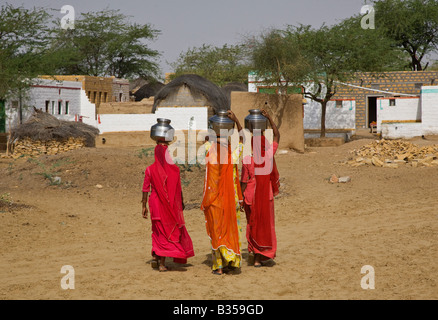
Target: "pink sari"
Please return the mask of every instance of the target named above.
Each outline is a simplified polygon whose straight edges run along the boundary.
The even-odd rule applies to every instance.
[[[152,223],[152,255],[171,257],[178,263],[186,263],[188,258],[194,256],[194,253],[192,241],[186,229],[183,213],[180,174],[179,169],[173,162],[167,149],[167,146],[158,144],[155,148],[155,162],[146,169],[143,187],[143,192],[151,192],[149,199],[149,206]]]

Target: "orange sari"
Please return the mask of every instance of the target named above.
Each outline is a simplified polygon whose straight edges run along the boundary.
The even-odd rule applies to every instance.
[[[232,162],[230,146],[225,147],[218,142],[213,144],[207,154],[206,173],[204,187],[203,199],[201,208],[204,212],[206,220],[206,225],[207,233],[211,241],[213,253],[213,260],[216,261],[220,256],[227,266],[229,264],[234,267],[241,267],[240,237],[239,228],[236,213],[236,207],[235,192],[237,191],[238,199],[242,201],[242,195],[239,182],[234,181],[233,170],[237,169]],[[213,262],[213,271],[223,266]],[[235,186],[237,186],[237,190],[235,191]]]

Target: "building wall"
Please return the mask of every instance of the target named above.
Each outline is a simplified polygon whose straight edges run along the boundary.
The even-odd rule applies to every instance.
[[[377,132],[381,132],[382,121],[384,123],[389,121],[394,122],[403,122],[407,121],[416,122],[421,122],[422,118],[422,113],[421,102],[420,98],[416,97],[401,97],[397,98],[381,98],[377,99]]]
[[[397,123],[393,122],[388,123],[382,123],[381,130],[382,138],[387,139],[409,139],[414,137],[418,137],[423,135],[423,129],[421,123],[411,122],[399,122]]]
[[[100,103],[109,102],[118,102],[120,99],[120,93],[122,93],[122,101],[129,101],[129,80],[112,77],[99,77],[84,75],[58,75],[54,76],[41,76],[45,79],[51,79],[80,82],[82,87],[91,103],[93,103],[98,110]]]
[[[426,135],[438,135],[438,86],[424,86],[421,90],[421,97],[404,98],[400,97],[391,99],[385,98],[378,99],[378,114],[377,131],[381,133],[383,138],[392,139],[409,138]]]
[[[438,86],[424,86],[421,91],[422,118],[423,135],[438,135]]]
[[[130,101],[129,96],[129,80],[125,79],[121,79],[113,78],[112,89],[112,101],[115,102],[125,102]],[[101,101],[104,102],[111,102],[109,101]]]
[[[116,132],[145,131],[150,131],[151,126],[157,123],[156,122],[157,118],[166,118],[171,120],[170,125],[176,130],[189,130],[189,122],[194,130],[207,130],[208,128],[207,117],[208,107],[161,107],[156,110],[155,114],[103,114],[99,115],[100,122],[97,126],[101,133]]]
[[[373,73],[358,73],[356,76],[357,80],[347,82],[353,85],[362,87],[367,89],[355,88],[343,85],[341,85],[337,88],[337,92],[333,99],[346,99],[354,98],[356,101],[356,128],[368,128],[370,123],[368,116],[368,97],[375,96],[392,97],[395,95],[384,92],[390,92],[405,94],[409,94],[413,96],[420,96],[421,87],[425,85],[438,85],[438,71],[402,71],[398,72],[388,72],[384,73],[378,78],[373,77]],[[370,89],[379,90],[383,92],[368,90]]]
[[[354,131],[356,127],[355,122],[356,102],[353,98],[349,100],[344,100],[330,101],[327,103],[326,116],[326,128],[333,129],[341,129]],[[321,126],[321,104],[307,98],[308,102],[304,108],[304,116],[303,120],[304,130],[320,130]]]
[[[58,81],[46,79],[38,79],[35,83],[25,95],[22,101],[22,121],[25,122],[33,113],[33,107],[46,112],[46,102],[48,102],[48,113],[53,115],[60,119],[67,120],[74,120],[76,115],[81,113],[81,101],[80,97],[81,91],[81,84],[76,82],[64,81]],[[7,117],[6,124],[6,131],[20,123],[19,110],[19,97],[15,97],[7,101],[6,106],[6,113]],[[68,101],[68,110],[65,109]],[[60,104],[60,110],[59,110],[59,102]]]
[[[279,128],[281,137],[280,142],[280,148],[291,148],[300,152],[304,152],[304,140],[303,119],[302,96],[298,94],[294,95],[291,95],[284,110],[285,110],[282,116],[282,122]],[[231,92],[231,109],[239,120],[243,128],[244,126],[244,119],[249,113],[249,109],[257,109],[266,108],[272,114],[272,108],[277,105],[276,95],[245,92],[239,92]],[[265,107],[265,102],[269,103]]]
[[[354,99],[356,103],[355,106],[355,128],[368,128],[371,122],[369,118],[368,105],[369,97],[395,97],[389,92],[400,93],[402,97],[404,94],[419,97],[422,86],[438,86],[438,71],[399,71],[397,72],[386,72],[381,74],[376,78],[373,73],[357,73],[354,80],[348,81],[349,85],[360,87],[358,88],[343,84],[339,84],[337,88],[337,93],[333,96],[332,100]],[[256,78],[253,73],[249,73],[248,77],[249,83],[248,87],[250,92],[257,92],[257,88],[266,84]],[[307,119],[305,125],[313,123]],[[327,130],[331,128],[326,125]],[[315,108],[313,105],[310,109]],[[305,118],[307,112],[305,110]],[[326,115],[329,116],[329,111]]]

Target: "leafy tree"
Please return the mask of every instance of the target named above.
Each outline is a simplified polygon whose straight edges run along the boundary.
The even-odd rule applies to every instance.
[[[286,99],[288,92],[286,88],[293,85],[302,87],[304,96],[320,103],[321,107],[321,137],[325,137],[325,129],[326,107],[328,102],[336,94],[337,88],[341,82],[353,79],[357,72],[371,71],[376,72],[397,69],[400,65],[400,52],[394,49],[391,42],[376,30],[363,30],[360,25],[360,17],[352,17],[330,27],[323,24],[320,28],[313,28],[307,25],[289,26],[284,30],[275,30],[267,36],[262,37],[259,44],[253,52],[253,59],[254,67],[261,79],[265,78],[265,82],[279,88],[278,93]],[[277,107],[277,113],[281,116],[285,103],[280,103]]]
[[[434,70],[438,71],[438,60],[436,60],[432,65],[430,69],[433,70]]]
[[[32,78],[42,72],[48,71],[51,64],[47,59],[50,53],[47,47],[50,40],[50,30],[47,26],[49,20],[49,16],[42,8],[26,9],[22,7],[16,8],[9,4],[0,7],[0,45],[0,99],[4,99],[12,91],[21,90],[25,88],[29,85]]]
[[[376,29],[382,29],[388,37],[394,40],[397,46],[403,49],[409,56],[411,61],[409,65],[412,71],[418,71],[424,70],[429,66],[424,61],[428,54],[436,52],[438,48],[438,1],[434,0],[379,0],[373,2],[375,9]]]
[[[74,29],[66,29],[58,28],[57,36],[52,46],[63,53],[65,63],[60,72],[66,74],[83,74],[95,76],[114,76],[118,78],[147,77],[158,77],[159,67],[155,60],[159,57],[159,52],[151,49],[144,43],[145,39],[151,41],[156,39],[160,31],[154,29],[148,24],[143,25],[130,23],[126,15],[119,13],[119,10],[106,10],[96,12],[82,13],[80,18],[75,20]]]
[[[22,102],[31,83],[34,78],[41,74],[53,74],[55,70],[59,65],[61,58],[57,52],[49,49],[49,44],[51,40],[52,30],[50,26],[50,16],[44,9],[40,8],[27,9],[23,7],[15,7],[8,4],[0,6],[0,100],[5,100],[10,96],[18,97],[19,101],[19,107],[20,123],[22,120]]]
[[[182,52],[176,62],[170,64],[174,70],[173,78],[185,74],[196,74],[206,78],[220,86],[230,82],[246,82],[249,69],[249,65],[245,60],[246,57],[244,45],[228,45],[226,44],[221,47],[216,47],[204,44],[198,48],[189,48],[186,52]]]
[[[282,118],[283,114],[288,101],[296,86],[301,87],[301,83],[311,71],[311,66],[296,44],[295,40],[291,37],[283,30],[272,29],[262,33],[257,37],[247,40],[247,46],[251,51],[251,56],[253,71],[258,81],[262,81],[266,85],[274,87],[276,91],[276,106],[271,111],[275,121],[281,128]]]

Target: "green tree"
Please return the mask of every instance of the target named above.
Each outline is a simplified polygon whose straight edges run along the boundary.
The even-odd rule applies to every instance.
[[[286,98],[288,92],[286,88],[294,85],[302,87],[304,96],[320,103],[321,107],[321,137],[325,137],[325,121],[327,104],[336,93],[338,87],[343,82],[353,79],[357,72],[369,71],[376,72],[396,69],[400,68],[400,52],[393,47],[391,42],[386,37],[376,30],[363,30],[360,25],[360,17],[352,17],[332,26],[323,25],[319,28],[313,28],[307,25],[289,26],[284,30],[276,30],[267,37],[262,37],[260,44],[255,46],[253,58],[254,68],[265,82],[279,88],[278,93]],[[281,115],[285,103],[280,103],[277,107],[277,113]]]
[[[65,64],[59,71],[65,74],[83,74],[95,76],[114,76],[118,78],[148,77],[159,77],[159,67],[156,60],[159,56],[159,52],[150,48],[145,42],[155,40],[160,32],[147,23],[143,25],[130,23],[129,17],[116,10],[105,10],[97,12],[82,13],[79,19],[75,20],[74,29],[66,29],[58,28],[57,35],[51,46],[63,52]]]
[[[275,122],[280,128],[282,121],[282,117],[291,94],[295,92],[294,88],[301,88],[301,83],[311,71],[311,66],[296,44],[295,39],[291,37],[283,30],[271,29],[262,33],[257,37],[247,40],[247,46],[251,51],[251,61],[253,69],[252,73],[256,76],[257,80],[263,82],[265,85],[274,87],[276,93],[275,98],[276,105],[271,111]]]
[[[438,71],[438,60],[434,61],[434,62],[431,66],[431,70],[435,70]]]
[[[428,63],[424,61],[427,55],[437,51],[438,47],[438,1],[434,0],[379,0],[373,2],[375,10],[376,29],[382,29],[388,37],[394,40],[397,46],[401,48],[409,55],[410,59],[409,67],[414,71],[419,71],[424,70],[428,67]]]
[[[51,41],[52,30],[50,26],[50,15],[43,9],[39,8],[27,9],[23,7],[15,7],[8,4],[0,6],[0,100],[5,100],[10,96],[14,96],[19,98],[19,112],[21,121],[22,101],[34,78],[41,74],[52,74],[61,60],[58,53],[48,48]]]
[[[196,74],[208,79],[219,86],[223,85],[230,82],[246,82],[249,69],[249,63],[245,60],[246,56],[244,45],[230,45],[226,44],[221,47],[216,47],[204,44],[198,48],[191,48],[184,52],[180,53],[179,57],[176,62],[170,64],[174,70],[173,78],[185,74]]]

